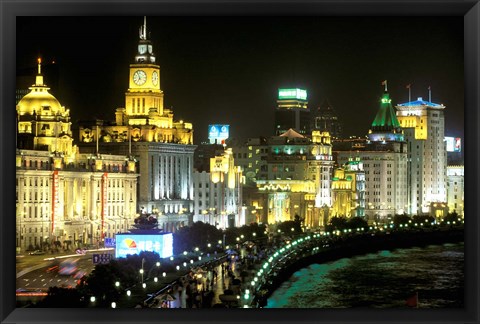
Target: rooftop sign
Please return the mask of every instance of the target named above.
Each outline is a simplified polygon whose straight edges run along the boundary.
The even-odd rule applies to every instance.
[[[294,89],[279,89],[278,92],[278,99],[294,99],[307,100],[307,91],[303,89],[300,89],[296,88]]]

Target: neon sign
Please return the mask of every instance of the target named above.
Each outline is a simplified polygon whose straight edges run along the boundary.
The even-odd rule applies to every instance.
[[[278,99],[292,99],[307,100],[307,91],[303,89],[300,89],[296,88],[294,89],[279,89],[278,92]]]

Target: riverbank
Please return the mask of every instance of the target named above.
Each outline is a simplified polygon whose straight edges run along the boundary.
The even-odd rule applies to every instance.
[[[312,264],[319,264],[345,258],[386,250],[392,250],[402,248],[419,247],[438,244],[462,242],[464,238],[463,226],[428,229],[390,231],[390,232],[381,231],[359,234],[338,236],[330,238],[320,237],[312,238],[291,246],[285,255],[276,259],[271,258],[270,264],[258,269],[262,272],[251,303],[251,307],[264,307],[268,298],[282,283],[290,278],[295,272]]]

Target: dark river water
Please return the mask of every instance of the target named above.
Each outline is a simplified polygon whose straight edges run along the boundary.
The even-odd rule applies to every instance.
[[[266,308],[341,308],[360,307],[383,308],[406,308],[406,299],[418,292],[418,308],[459,308],[464,307],[464,243],[455,244],[433,245],[420,248],[399,249],[391,251],[386,251],[350,258],[346,258],[324,264],[314,264],[295,273],[274,292],[268,300]]]

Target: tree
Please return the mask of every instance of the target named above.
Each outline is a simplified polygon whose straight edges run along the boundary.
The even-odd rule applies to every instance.
[[[408,215],[404,214],[395,214],[394,217],[393,222],[394,220],[394,226],[398,228],[401,223],[403,225],[408,224],[411,219]]]
[[[42,300],[36,304],[36,307],[48,307],[67,308],[71,308],[86,307],[86,301],[83,297],[81,293],[76,289],[68,288],[64,288],[55,286],[49,288],[47,292],[47,296]]]
[[[332,232],[337,230],[342,231],[347,228],[347,221],[345,217],[340,217],[336,216],[331,218],[329,223],[326,227],[326,231],[328,232]]]
[[[115,284],[116,281],[121,281],[121,277],[122,269],[118,263],[111,262],[111,263],[103,265],[97,265],[87,278],[79,284],[79,291],[86,295],[95,296],[98,301],[98,305],[102,307],[108,306],[113,301],[118,299],[120,293]]]
[[[445,223],[449,222],[451,223],[455,222],[453,221],[458,222],[460,218],[456,211],[451,212],[453,213],[449,213],[443,218],[443,222]]]
[[[354,230],[355,230],[358,228],[364,228],[364,230],[368,229],[368,223],[361,217],[353,217],[349,219],[346,224],[347,228]]]
[[[191,251],[198,247],[204,249],[209,242],[213,245],[220,240],[223,239],[221,230],[217,229],[215,226],[201,222],[196,222],[190,226],[183,227],[173,235],[174,240],[173,245],[174,254],[180,254],[184,251]]]
[[[416,215],[412,217],[412,223],[416,223],[420,224],[422,223],[426,225],[431,225],[431,223],[435,222],[435,218],[431,216],[425,215]]]
[[[277,232],[279,228],[280,230],[280,231],[287,235],[292,234],[298,234],[302,233],[301,224],[301,222],[300,221],[290,220],[289,221],[285,221],[277,225]],[[293,232],[292,230],[293,227]]]

